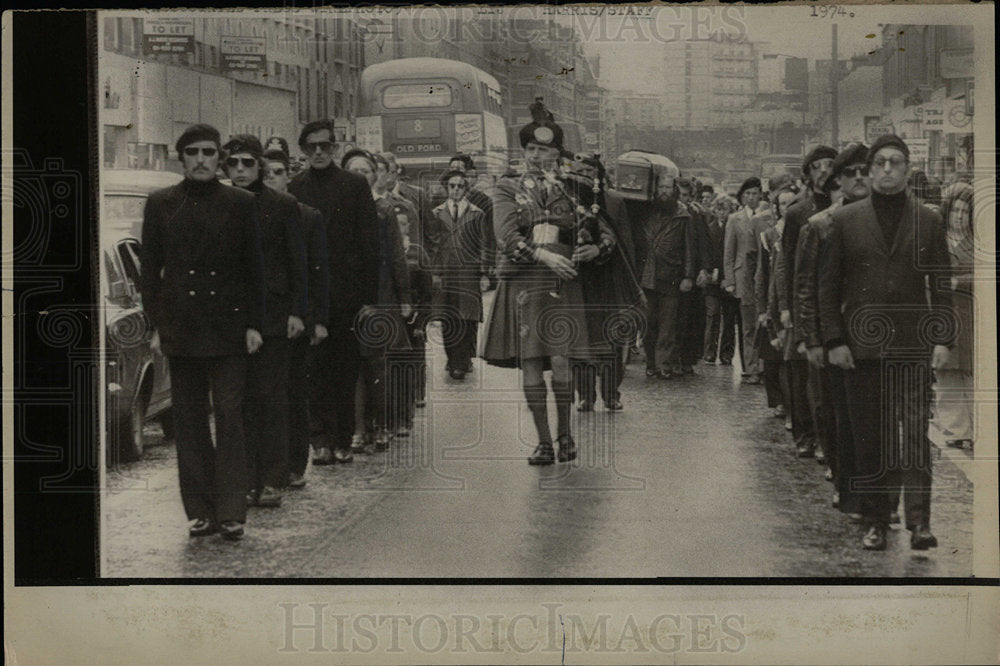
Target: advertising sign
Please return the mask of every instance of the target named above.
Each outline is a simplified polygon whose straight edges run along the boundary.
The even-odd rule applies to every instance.
[[[917,112],[923,132],[932,131],[939,131],[945,134],[966,133],[971,131],[972,116],[966,113],[966,100],[945,100],[938,102],[931,102],[923,104],[917,107]]]
[[[229,71],[266,71],[266,37],[236,36],[222,36],[220,46],[220,51],[223,69]]]
[[[143,51],[145,55],[194,53],[194,18],[142,18],[143,28]]]
[[[910,163],[916,163],[921,162],[926,166],[929,156],[929,145],[930,141],[927,139],[907,139],[906,142],[910,152]]]

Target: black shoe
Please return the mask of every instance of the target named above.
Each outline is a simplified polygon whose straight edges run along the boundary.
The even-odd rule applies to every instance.
[[[758,374],[752,374],[747,377],[743,383],[747,385],[762,385],[763,383],[762,377]]]
[[[674,377],[674,373],[670,370],[661,370],[657,373],[657,377],[662,380],[669,380]]]
[[[645,374],[647,378],[650,378],[659,376],[659,374],[657,370],[652,368],[648,368],[645,370]]]
[[[248,491],[246,495],[246,502],[247,506],[257,506],[259,501],[260,491],[253,489]]]
[[[243,524],[237,521],[224,521],[219,526],[221,535],[224,539],[231,540],[240,540],[244,535],[244,528]]]
[[[834,508],[840,508],[840,496],[839,492],[834,492],[833,497],[830,505]]]
[[[426,401],[422,399],[417,399],[414,403],[414,407],[420,409],[424,408],[426,405]]]
[[[314,466],[319,465],[329,465],[335,462],[329,448],[325,447],[322,447],[316,450],[312,459],[312,463]]]
[[[886,527],[883,525],[871,525],[862,540],[862,545],[865,550],[876,550],[881,551],[886,549]]]
[[[469,361],[465,366],[463,370],[467,374],[471,374],[474,370],[474,366],[472,361]]]
[[[194,520],[189,527],[189,536],[192,538],[207,536],[215,533],[219,527],[211,520],[202,518]]]
[[[810,458],[814,457],[815,453],[815,447],[813,444],[805,443],[799,445],[796,450],[796,454],[798,458]]]
[[[577,411],[582,412],[591,412],[594,410],[594,406],[593,402],[588,401],[584,401],[577,407]]]
[[[853,524],[860,524],[864,522],[864,516],[859,513],[853,512],[847,514],[848,521]]]
[[[832,469],[828,467],[825,471],[824,474],[824,478],[826,481],[833,482],[834,478],[834,474]]]
[[[702,359],[704,363],[709,364],[715,364],[715,358],[710,356],[707,356]]]
[[[392,439],[392,436],[388,430],[381,427],[376,433],[374,437],[374,451],[381,452],[387,450]]]
[[[818,464],[826,464],[826,457],[824,452],[822,448],[817,447],[814,452],[814,456]]]
[[[306,480],[303,475],[292,472],[289,477],[288,488],[298,489],[302,488],[307,484]]]
[[[922,525],[913,530],[911,536],[911,549],[916,550],[926,550],[930,548],[936,548],[938,544],[936,537],[930,531],[928,526]]]
[[[281,506],[282,494],[275,487],[265,486],[260,493],[256,504],[261,507],[265,507],[276,508]]]
[[[338,449],[333,452],[333,458],[336,463],[349,463],[353,462],[353,456],[349,450]]]
[[[722,359],[719,363],[723,366],[731,366],[732,364],[732,360],[730,359]]]
[[[464,380],[465,376],[465,372],[461,370],[454,369],[449,372],[450,377],[455,380]]]
[[[605,404],[608,411],[619,411],[623,410],[623,403],[619,400],[614,400],[609,403]]]
[[[558,462],[568,462],[577,458],[577,449],[574,439],[569,435],[562,435],[558,437],[557,442],[559,446],[558,453]]]
[[[540,442],[528,460],[529,465],[549,465],[555,463],[555,453],[551,442]]]

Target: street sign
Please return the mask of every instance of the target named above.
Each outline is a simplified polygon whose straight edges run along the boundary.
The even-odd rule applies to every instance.
[[[864,120],[865,126],[865,143],[870,145],[880,136],[894,133],[894,129],[892,123],[883,121],[880,116],[865,116]]]
[[[194,53],[194,19],[186,18],[166,18],[143,18],[143,50],[145,55]]]
[[[939,74],[942,79],[948,79],[971,78],[974,76],[974,64],[973,49],[942,49],[939,55]]]
[[[236,36],[222,36],[220,46],[220,51],[223,69],[229,71],[255,71],[266,72],[266,37]]]

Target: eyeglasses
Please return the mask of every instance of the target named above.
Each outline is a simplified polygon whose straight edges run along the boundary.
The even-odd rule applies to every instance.
[[[206,147],[192,147],[190,146],[183,149],[183,155],[190,157],[194,157],[201,154],[207,157],[214,157],[218,151],[216,148]]]
[[[254,158],[244,158],[230,157],[226,159],[225,163],[227,167],[234,168],[238,165],[242,165],[245,168],[250,168],[257,164],[257,160]]]
[[[319,150],[324,153],[332,151],[334,143],[330,141],[320,141],[318,142],[307,142],[304,144],[304,148],[307,154],[312,154]]]
[[[269,169],[268,176],[280,176],[285,175],[286,171],[285,167],[273,167]]]
[[[894,157],[888,159],[882,158],[877,158],[873,160],[873,166],[879,169],[884,169],[888,164],[891,168],[896,169],[906,164],[906,160],[901,157],[894,156]]]
[[[863,177],[867,177],[869,174],[869,168],[866,166],[860,166],[856,167],[847,167],[842,170],[842,174],[848,178],[852,178],[856,176]]]

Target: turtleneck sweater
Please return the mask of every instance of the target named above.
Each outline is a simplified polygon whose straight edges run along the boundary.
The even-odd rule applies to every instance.
[[[906,189],[894,194],[884,194],[873,191],[871,195],[872,202],[878,223],[884,235],[887,245],[892,246],[899,226],[906,200]]]

